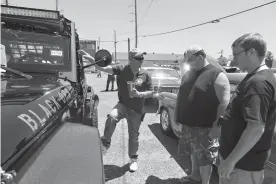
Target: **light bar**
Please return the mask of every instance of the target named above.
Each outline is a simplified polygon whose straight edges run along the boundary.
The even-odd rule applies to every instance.
[[[57,11],[51,11],[35,9],[23,8],[17,7],[5,6],[1,6],[1,14],[14,15],[30,17],[44,18],[53,19],[59,19],[59,12]]]

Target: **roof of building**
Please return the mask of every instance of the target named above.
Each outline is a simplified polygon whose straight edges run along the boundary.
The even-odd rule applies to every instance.
[[[178,59],[181,55],[182,54],[169,54],[153,53],[146,53],[148,54],[144,56],[145,60],[158,61],[158,60],[167,61],[173,61]],[[124,60],[128,59],[128,53],[126,52],[117,52],[116,55],[116,59],[119,60]],[[114,53],[112,53],[112,54],[114,58]]]

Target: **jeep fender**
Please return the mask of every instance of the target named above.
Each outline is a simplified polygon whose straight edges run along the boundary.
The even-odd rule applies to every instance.
[[[77,123],[72,123],[66,122],[43,144],[20,170],[20,172],[16,178],[18,184],[26,184],[49,183],[55,184],[62,183],[70,184],[83,183],[95,183],[104,184],[105,180],[103,163],[101,149],[101,145],[99,133],[97,129],[93,127],[87,126]]]

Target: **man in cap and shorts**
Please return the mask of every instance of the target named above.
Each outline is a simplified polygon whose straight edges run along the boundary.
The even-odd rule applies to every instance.
[[[108,115],[105,126],[104,133],[101,139],[103,147],[103,155],[111,145],[111,139],[116,127],[116,125],[120,120],[125,118],[128,124],[129,140],[128,155],[129,153],[130,161],[129,168],[131,172],[135,172],[138,168],[137,159],[138,159],[139,135],[139,130],[143,113],[144,105],[144,98],[156,97],[156,96],[153,90],[151,78],[147,72],[141,68],[144,58],[145,52],[142,52],[138,49],[134,49],[129,52],[129,62],[126,66],[120,65],[102,67],[96,66],[98,70],[106,72],[112,75],[116,75],[120,77],[118,89],[118,95],[119,101],[111,111]],[[79,52],[87,59],[92,62],[95,62],[93,58],[88,54],[83,51]]]
[[[206,55],[203,49],[198,46],[191,46],[184,54],[184,60],[180,60],[181,71],[184,64],[188,64],[190,69],[183,75],[181,85],[177,96],[175,116],[175,122],[182,124],[182,135],[179,140],[178,154],[190,155],[192,166],[191,175],[181,178],[182,183],[196,183],[209,184],[210,178],[212,171],[212,164],[214,164],[218,155],[218,134],[215,136],[214,132],[218,131],[217,122],[227,106],[230,98],[230,85],[228,79],[220,66],[213,66],[216,64],[210,64],[206,58]]]

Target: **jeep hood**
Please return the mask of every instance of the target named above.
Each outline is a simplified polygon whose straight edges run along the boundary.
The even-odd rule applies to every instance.
[[[1,154],[1,165],[3,164],[17,153],[41,130],[42,130],[53,117],[57,113],[68,104],[73,95],[74,90],[69,83],[63,83],[47,78],[35,78],[30,80],[26,79],[19,79],[1,80],[1,137],[2,141]]]

